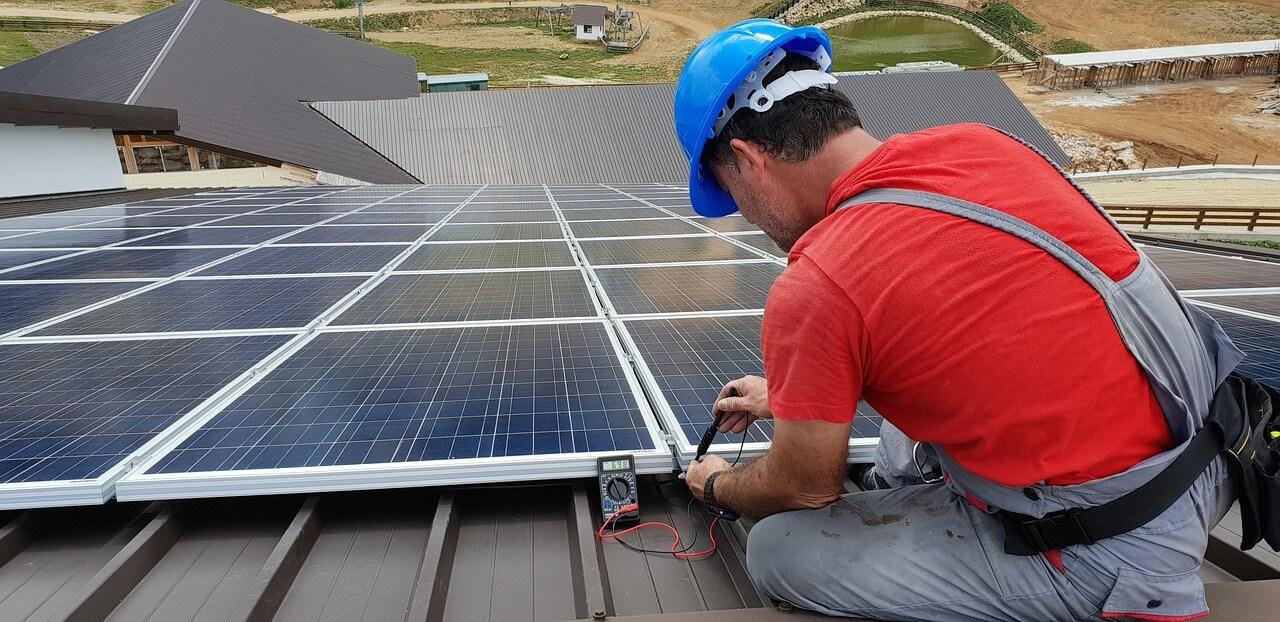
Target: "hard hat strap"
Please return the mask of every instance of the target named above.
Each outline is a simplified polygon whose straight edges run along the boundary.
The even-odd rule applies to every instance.
[[[714,124],[712,137],[719,134],[732,116],[739,110],[748,107],[757,112],[764,112],[770,109],[775,102],[812,87],[836,84],[838,79],[825,71],[830,67],[831,60],[825,49],[820,46],[812,52],[791,52],[806,56],[819,65],[817,70],[802,70],[788,72],[766,85],[762,81],[785,57],[788,52],[782,48],[775,49],[765,56],[755,69],[745,77],[743,83],[737,88],[727,104],[722,108]]]

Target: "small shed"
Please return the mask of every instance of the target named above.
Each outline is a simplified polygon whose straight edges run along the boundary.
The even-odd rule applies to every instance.
[[[579,4],[573,6],[571,16],[576,32],[577,40],[596,41],[602,39],[605,33],[605,27],[608,10],[606,6],[596,5],[585,5]]]
[[[424,73],[419,73],[418,77],[422,92],[449,92],[487,90],[489,79],[488,73],[477,73],[434,75],[429,76]]]

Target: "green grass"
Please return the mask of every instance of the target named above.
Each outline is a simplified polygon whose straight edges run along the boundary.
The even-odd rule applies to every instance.
[[[1048,49],[1051,53],[1058,54],[1069,54],[1098,51],[1096,47],[1086,42],[1071,38],[1060,38],[1049,43]]]
[[[1210,238],[1209,241],[1216,242],[1242,245],[1253,246],[1280,251],[1280,241],[1272,240],[1242,239],[1216,239]]]
[[[602,79],[619,82],[644,82],[673,80],[678,67],[641,66],[618,64],[603,64],[604,60],[619,58],[602,50],[588,49],[570,51],[527,49],[484,49],[450,48],[426,44],[394,42],[374,42],[378,46],[413,57],[416,61],[418,70],[430,74],[482,72],[489,74],[491,83],[498,86],[523,84],[530,80],[540,82],[545,74],[580,79]],[[560,54],[567,54],[567,59],[559,59]]]
[[[1009,30],[1017,32],[1039,32],[1043,31],[1043,26],[1027,17],[1012,5],[1006,2],[999,2],[989,5],[978,12],[983,18]]]
[[[9,66],[38,55],[41,51],[28,40],[25,32],[0,31],[0,66]]]

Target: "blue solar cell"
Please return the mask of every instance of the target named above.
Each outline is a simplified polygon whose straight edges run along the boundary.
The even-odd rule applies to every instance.
[[[21,344],[0,346],[0,483],[86,479],[98,477],[288,340],[283,336],[248,337],[82,343]]]
[[[431,227],[423,225],[409,225],[329,226],[325,225],[308,229],[284,239],[279,242],[283,244],[304,243],[323,243],[327,244],[361,242],[413,242],[428,231]]]
[[[665,219],[621,221],[576,221],[570,223],[570,227],[575,237],[580,238],[615,237],[662,235],[681,234],[702,234],[707,232],[682,219],[672,217]]]
[[[36,335],[67,335],[302,327],[365,281],[365,276],[225,280],[180,280],[38,331]]]
[[[216,224],[220,226],[272,226],[311,225],[335,216],[331,214],[261,214],[254,214],[242,215],[220,221]]]
[[[415,224],[428,225],[438,223],[446,214],[439,212],[393,212],[389,213],[379,212],[362,212],[338,218],[331,224],[340,225],[396,224],[410,225]]]
[[[154,237],[127,243],[121,246],[188,246],[211,245],[254,245],[285,234],[296,229],[292,227],[190,227]]]
[[[428,243],[423,245],[402,263],[396,270],[431,270],[563,267],[575,265],[569,246],[562,240],[543,242],[539,241],[483,244],[485,243]]]
[[[115,220],[126,214],[123,210],[116,208],[109,214],[93,213],[69,212],[54,216],[50,215],[9,218],[0,220],[0,229],[35,230],[44,230],[83,225],[90,225],[98,222]]]
[[[411,213],[443,215],[455,209],[458,203],[383,203],[371,206],[368,210],[362,211],[361,214],[385,213]]]
[[[661,218],[670,218],[670,214],[656,209],[648,208],[625,207],[621,208],[601,209],[563,209],[562,214],[567,221],[593,220],[615,220]]]
[[[392,245],[335,245],[331,246],[297,247],[269,246],[253,250],[241,256],[200,272],[199,276],[361,272],[376,272],[392,259],[405,250],[408,246]]]
[[[450,218],[449,223],[503,223],[532,222],[557,222],[556,213],[548,205],[546,209],[533,209],[498,211],[462,211]]]
[[[1280,287],[1280,264],[1271,263],[1234,257],[1230,257],[1147,246],[1142,249],[1179,290],[1264,287]]]
[[[1237,346],[1245,353],[1247,358],[1241,364],[1238,369],[1242,374],[1280,389],[1280,323],[1213,309],[1204,309],[1216,319]]]
[[[148,473],[167,473],[412,462],[433,460],[655,449],[644,419],[602,324],[564,324],[476,327],[429,330],[321,334],[153,466]]]
[[[1267,294],[1263,295],[1216,296],[1197,299],[1205,302],[1280,317],[1280,294]]]
[[[581,240],[579,244],[589,263],[594,266],[664,262],[682,262],[745,259],[761,259],[759,255],[715,236],[700,237],[654,238],[632,238],[597,240]]]
[[[775,263],[766,261],[753,263],[627,267],[623,268],[599,268],[594,271],[615,310],[623,314],[762,309],[773,282],[783,269]]]
[[[162,214],[158,215],[141,215],[114,219],[89,225],[81,225],[80,229],[90,226],[97,228],[172,228],[210,222],[223,217],[215,215],[176,215],[172,216]]]
[[[0,239],[0,248],[18,249],[27,248],[90,248],[113,244],[145,236],[161,233],[168,230],[159,228],[139,228],[137,229],[66,229],[33,233]]]
[[[694,221],[701,225],[722,232],[757,232],[761,230],[739,215],[732,215],[719,218],[699,218]]]
[[[470,241],[563,239],[563,233],[559,224],[548,223],[507,224],[497,223],[495,224],[472,224],[444,225],[430,236],[430,241]]]
[[[0,269],[5,269],[33,262],[52,258],[67,254],[72,251],[27,250],[21,250],[19,251],[0,251]],[[0,279],[8,278],[0,275]]]
[[[172,276],[244,249],[225,248],[167,249],[137,248],[133,249],[108,249],[80,254],[38,265],[3,273],[0,278],[9,279],[74,279],[109,278],[148,278]]]
[[[782,250],[773,240],[763,233],[756,233],[731,236],[734,240],[745,243],[753,247],[777,257],[784,258],[788,256],[787,252]]]
[[[371,324],[583,317],[597,316],[588,287],[580,271],[574,270],[407,275],[391,275],[336,319],[334,324]]]
[[[0,285],[0,335],[69,312],[145,285],[136,283],[84,283]]]
[[[689,444],[697,445],[703,433],[712,422],[711,407],[725,383],[746,375],[763,375],[763,364],[760,349],[761,316],[756,316],[718,317],[625,321],[624,326],[636,345],[646,366],[656,382]],[[866,404],[860,404],[851,435],[855,438],[878,438],[882,417]],[[758,420],[746,433],[748,442],[764,442],[771,437],[772,423]],[[742,441],[742,435],[719,436],[716,442],[735,443]]]

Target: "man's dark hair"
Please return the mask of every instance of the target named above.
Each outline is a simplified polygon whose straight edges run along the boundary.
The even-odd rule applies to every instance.
[[[845,95],[833,89],[812,87],[774,103],[769,110],[761,113],[748,108],[738,109],[718,135],[706,144],[702,156],[703,165],[735,166],[730,141],[736,138],[760,144],[772,157],[787,161],[804,161],[819,151],[830,138],[862,125],[852,103]],[[762,83],[766,85],[790,71],[817,69],[817,64],[809,58],[790,53],[773,68]]]

